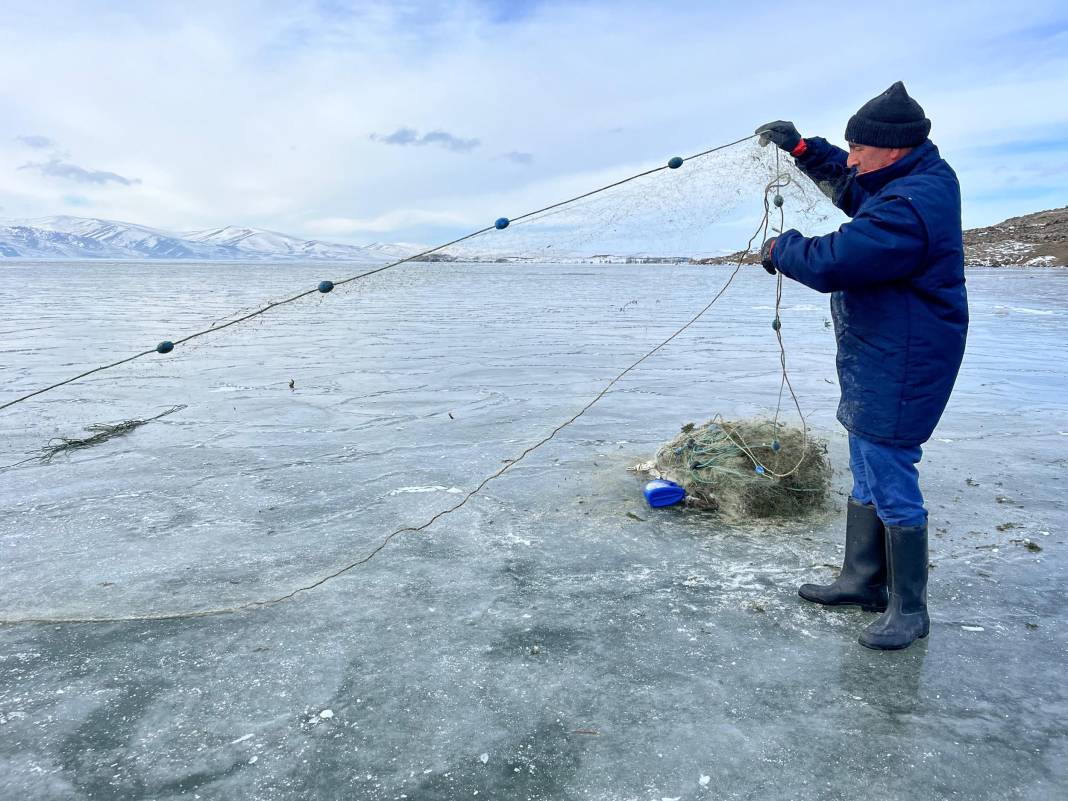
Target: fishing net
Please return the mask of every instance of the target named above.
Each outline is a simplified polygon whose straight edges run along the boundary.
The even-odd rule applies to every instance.
[[[714,419],[698,427],[690,424],[659,450],[653,462],[641,467],[650,475],[675,481],[686,489],[689,504],[700,508],[718,511],[725,517],[737,521],[758,518],[783,518],[798,517],[818,509],[824,504],[830,486],[831,472],[826,443],[810,435],[806,430],[773,419],[758,418],[736,421]]]
[[[680,167],[655,171],[599,193],[512,220],[504,229],[490,231],[426,257],[430,260],[474,262],[524,263],[581,261],[599,263],[679,263],[725,260],[742,249],[759,215],[765,188],[772,185],[783,200],[789,225],[813,233],[827,231],[842,217],[819,189],[793,166],[792,160],[780,157],[774,148],[760,147],[755,141],[683,161]],[[594,183],[607,176],[595,176]]]
[[[11,511],[0,524],[0,545],[21,544],[0,577],[12,590],[0,614],[2,620],[180,616],[281,602],[364,563],[400,532],[417,532],[440,520],[544,444],[591,464],[597,425],[607,438],[653,417],[640,385],[659,369],[663,395],[677,397],[700,376],[663,366],[716,338],[731,339],[719,363],[741,352],[761,383],[760,393],[744,390],[749,403],[772,407],[781,380],[769,330],[758,353],[723,322],[731,301],[705,317],[692,339],[675,339],[725,291],[738,250],[754,249],[784,225],[813,235],[833,228],[841,218],[821,192],[775,152],[750,141],[637,176],[578,198],[580,192],[617,176],[586,175],[530,197],[530,207],[576,198],[477,232],[420,260],[355,264],[312,262],[285,265],[145,264],[121,292],[104,292],[99,274],[83,265],[67,265],[62,309],[43,296],[25,300],[21,283],[0,284],[0,299],[11,297],[11,331],[5,345],[19,360],[0,367],[5,399],[33,400],[0,418],[3,463],[16,463],[1,499]],[[786,480],[758,477],[740,455],[732,474],[725,442],[722,454],[689,454],[718,461],[675,478],[727,515],[791,515],[807,509],[822,496],[808,460]],[[769,432],[738,428],[745,443],[778,439],[782,451],[759,456],[767,471],[785,472],[797,450],[786,427]],[[612,414],[584,421],[585,435],[555,436],[617,387]],[[533,469],[521,481],[496,485],[543,504],[545,493],[527,486],[541,475]],[[754,266],[768,308],[778,307],[774,283]],[[484,497],[461,514],[498,517]],[[178,403],[187,408],[150,426],[141,424]],[[54,580],[43,590],[35,566],[47,563]],[[39,459],[44,444],[59,446],[64,458]],[[782,501],[767,495],[778,484],[791,489]]]

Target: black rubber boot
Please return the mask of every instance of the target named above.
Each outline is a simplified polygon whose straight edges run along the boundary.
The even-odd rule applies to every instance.
[[[860,634],[859,642],[866,647],[879,650],[893,650],[906,648],[916,640],[927,636],[931,627],[927,607],[928,547],[927,529],[925,525],[908,527],[886,526],[887,559],[890,591],[888,609]]]
[[[844,561],[840,576],[830,585],[803,584],[797,593],[805,600],[826,605],[860,605],[865,611],[882,612],[887,608],[888,601],[884,526],[878,516],[874,506],[861,503],[850,497],[847,507],[846,538]]]

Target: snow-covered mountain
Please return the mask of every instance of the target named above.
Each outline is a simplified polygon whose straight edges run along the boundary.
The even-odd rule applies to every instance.
[[[361,246],[302,239],[269,230],[231,226],[192,231],[168,231],[131,223],[95,218],[56,216],[30,219],[0,220],[0,259],[81,260],[179,260],[276,262],[291,261],[344,261],[377,265],[410,258],[431,248],[426,244],[377,242]],[[419,257],[419,261],[449,262],[536,263],[549,259],[559,263],[679,263],[691,259],[686,255],[628,254],[600,254],[558,249],[532,251],[501,249],[489,237],[474,247],[470,243]]]
[[[183,260],[243,260],[266,261],[293,260],[334,260],[376,262],[405,257],[419,251],[419,247],[398,246],[404,255],[394,256],[387,246],[363,247],[302,239],[260,229],[231,227],[189,232],[170,232],[130,223],[92,218],[57,216],[19,220],[0,220],[0,258],[44,259]]]
[[[259,229],[227,226],[223,228],[183,233],[182,237],[190,241],[232,249],[243,254],[256,254],[265,258],[333,259],[346,260],[364,260],[369,254],[368,250],[357,246],[327,243],[316,240],[304,240],[280,233]]]
[[[430,246],[410,243],[389,243],[375,242],[362,248],[367,252],[376,254],[381,258],[393,260],[407,258],[429,249]]]
[[[110,259],[148,258],[171,259],[210,258],[208,250],[186,241],[176,235],[139,225],[106,220],[61,216],[22,220],[0,221],[0,256],[12,258],[87,258]]]
[[[78,260],[82,259],[139,260],[258,261],[343,261],[372,264],[380,264],[410,258],[430,248],[423,244],[376,242],[366,246],[359,246],[303,239],[263,229],[230,226],[194,231],[172,232],[135,224],[103,219],[56,216],[41,218],[0,221],[0,259]],[[495,249],[489,240],[476,249],[465,243],[462,249],[447,250],[420,257],[420,261],[472,261],[506,263],[532,263],[545,260],[547,254]],[[552,252],[552,261],[573,263],[656,263],[689,261],[689,256],[677,256],[590,254],[558,250]]]

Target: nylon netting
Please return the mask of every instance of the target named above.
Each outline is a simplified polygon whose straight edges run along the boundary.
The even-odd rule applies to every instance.
[[[677,313],[634,326],[598,327],[596,315],[627,306],[629,290],[602,284],[560,312],[560,295],[578,289],[538,282],[546,264],[608,262],[598,275],[610,280],[614,262],[635,262],[657,280],[671,272],[664,262],[727,258],[751,242],[759,249],[766,200],[781,193],[786,225],[810,234],[831,230],[841,219],[826,198],[785,159],[751,141],[660,170],[556,208],[524,217],[440,250],[441,262],[411,261],[345,284],[341,280],[379,266],[326,264],[248,268],[241,282],[212,283],[217,266],[143,267],[156,278],[136,293],[97,293],[90,280],[77,304],[93,336],[62,328],[69,314],[41,323],[17,347],[21,360],[0,371],[9,398],[98,363],[200,330],[203,336],[39,396],[0,414],[5,464],[25,459],[54,437],[73,437],[91,425],[153,420],[171,406],[183,411],[44,463],[32,461],[4,475],[10,513],[0,531],[7,552],[3,620],[149,618],[248,608],[305,589],[377,552],[397,532],[418,530],[476,490],[527,450],[548,441],[549,421],[564,422],[630,370],[632,378],[652,362],[633,361],[686,319]],[[464,508],[465,525],[481,525],[500,503],[484,496],[479,509]],[[462,351],[468,330],[500,344],[468,358]],[[563,329],[516,321],[548,312],[561,315]],[[243,321],[228,325],[302,289],[313,292]],[[35,342],[52,336],[64,350],[35,356]],[[49,563],[49,581],[35,582],[29,565]],[[338,280],[331,294],[315,293],[316,280]],[[729,272],[709,265],[710,286]],[[551,496],[550,488],[524,490],[534,498]],[[774,208],[767,234],[773,235],[780,219]],[[777,388],[776,370],[768,369],[766,383]]]

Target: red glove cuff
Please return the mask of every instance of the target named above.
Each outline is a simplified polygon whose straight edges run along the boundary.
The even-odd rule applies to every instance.
[[[802,138],[798,144],[790,153],[790,155],[796,158],[802,156],[807,150],[808,146],[806,141]]]

